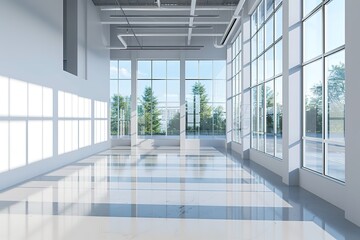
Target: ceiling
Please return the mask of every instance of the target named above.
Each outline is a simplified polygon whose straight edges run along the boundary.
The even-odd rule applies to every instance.
[[[116,0],[92,0],[95,5],[98,6],[115,6],[119,4],[122,6],[158,6],[157,1],[153,0],[118,0],[118,3],[117,2]],[[197,2],[197,6],[234,6],[238,4],[239,0],[198,0]],[[191,4],[191,0],[160,0],[160,6],[190,6]]]
[[[157,51],[164,47],[164,50],[169,50],[168,46],[177,47],[186,50],[199,50],[202,41],[206,41],[219,42],[223,37],[229,23],[234,17],[234,12],[240,0],[182,0],[178,1],[172,0],[92,0],[99,9],[101,17],[101,24],[110,25],[110,49],[119,50],[129,50],[134,49],[149,50],[148,46],[155,46]]]

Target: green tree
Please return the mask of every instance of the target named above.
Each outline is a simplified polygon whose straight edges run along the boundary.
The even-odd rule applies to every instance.
[[[272,88],[268,86],[265,85],[266,97],[266,133],[274,133],[274,92]]]
[[[129,134],[130,122],[130,97],[127,96],[125,97],[115,94],[112,96],[111,117],[111,135],[127,135]]]
[[[208,96],[206,92],[205,86],[199,82],[197,82],[193,85],[192,90],[193,96],[194,112],[196,113],[199,110],[200,118],[200,132],[205,133],[203,132],[208,132],[212,130],[212,110],[211,106],[208,105],[209,99],[208,101]],[[196,117],[194,113],[194,125],[196,121]],[[199,102],[200,108],[200,109],[198,109],[197,102]]]
[[[141,131],[141,134],[149,135],[164,134],[161,130],[160,116],[161,114],[157,106],[158,106],[158,101],[156,97],[155,97],[151,87],[146,87],[140,101],[141,103],[141,107],[139,110],[139,116],[141,116],[141,118],[139,118],[139,127]]]
[[[345,93],[345,63],[341,63],[338,65],[333,65],[328,73],[327,84],[327,90],[329,110],[329,118],[331,118],[331,115],[336,115],[343,119],[344,117]],[[311,98],[306,100],[306,112],[307,122],[315,122],[315,129],[309,129],[310,125],[306,130],[314,132],[321,133],[322,129],[323,113],[323,87],[322,83],[320,83],[315,85],[311,88],[312,94]],[[343,129],[343,126],[339,126],[339,128]]]
[[[226,130],[226,125],[225,112],[223,107],[222,106],[218,106],[213,109],[214,131],[214,134],[217,135],[224,135]]]
[[[329,103],[336,103],[345,104],[345,65],[346,64],[342,63],[341,64],[332,66],[333,67],[329,70],[328,85],[328,99]]]
[[[178,111],[168,122],[168,135],[178,135],[180,131],[180,114]]]

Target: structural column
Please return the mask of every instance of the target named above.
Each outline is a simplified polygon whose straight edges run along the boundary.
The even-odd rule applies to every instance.
[[[360,135],[360,126],[359,128],[360,118],[359,106],[360,98],[359,63],[360,49],[360,34],[358,28],[353,25],[360,21],[359,9],[360,9],[360,0],[345,0],[345,43],[346,47],[345,56],[346,86],[346,101],[345,112],[346,130],[345,128],[346,143],[345,178],[346,196],[343,196],[343,201],[345,201],[345,217],[356,224],[360,226],[360,209],[359,207],[360,191],[359,185],[360,181],[359,141]]]
[[[299,170],[301,166],[302,146],[302,39],[302,17],[301,10],[302,0],[283,0],[283,159],[284,163],[283,176],[283,183],[290,185],[299,185]]]
[[[186,141],[186,108],[185,89],[185,57],[184,52],[181,52],[180,61],[180,147],[181,149],[185,149]]]
[[[131,123],[130,121],[131,129],[131,146],[137,146],[137,140],[138,136],[137,129],[137,58],[136,54],[133,53],[131,56]]]
[[[250,17],[248,13],[249,11],[247,8],[245,12],[243,10],[241,19],[242,19],[242,54],[241,89],[242,94],[241,95],[241,131],[242,153],[242,157],[245,159],[249,159],[250,155],[249,152],[251,145],[251,93],[250,89],[251,85],[251,30]]]
[[[231,61],[233,57],[232,54],[232,47],[230,43],[227,47],[226,73],[227,78],[226,81],[226,141],[227,147],[231,147],[228,145],[231,144],[232,140],[233,130],[233,116],[232,95],[232,63]]]

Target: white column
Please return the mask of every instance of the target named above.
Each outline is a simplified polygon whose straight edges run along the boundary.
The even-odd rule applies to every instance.
[[[359,206],[360,192],[360,173],[359,149],[360,127],[360,113],[359,109],[360,95],[359,66],[360,46],[360,33],[356,25],[360,20],[359,10],[360,8],[360,0],[345,0],[345,39],[346,49],[345,53],[346,89],[346,104],[345,115],[346,127],[345,131],[346,139],[346,158],[345,162],[346,176],[346,196],[343,196],[343,200],[346,201],[345,214],[346,218],[358,225],[360,225],[360,210]]]
[[[131,123],[130,121],[131,127],[131,146],[137,146],[137,140],[138,136],[137,131],[137,59],[136,54],[133,53],[131,56]]]
[[[242,81],[241,90],[241,128],[242,156],[245,160],[249,158],[249,154],[251,139],[251,93],[250,89],[251,85],[251,30],[250,17],[248,14],[248,10],[243,11],[241,19],[242,19],[242,66],[241,77]]]
[[[301,167],[302,145],[302,32],[301,25],[302,17],[301,10],[302,0],[284,0],[283,3],[283,159],[284,163],[283,178],[283,182],[289,185],[299,185],[299,168]]]
[[[53,92],[53,156],[58,156],[58,124],[58,102],[58,91],[54,89]]]
[[[185,56],[183,52],[182,51],[180,58],[180,147],[181,149],[185,149],[186,141],[186,108],[185,89]]]
[[[226,143],[228,144],[232,142],[233,128],[233,116],[232,96],[232,65],[231,61],[233,57],[232,54],[232,47],[230,43],[227,47],[227,51],[226,70],[226,78],[227,76],[226,85]]]

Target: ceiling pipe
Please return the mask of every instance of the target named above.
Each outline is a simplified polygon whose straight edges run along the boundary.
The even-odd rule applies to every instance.
[[[120,46],[114,47],[109,46],[108,49],[117,50],[199,50],[205,46],[128,46],[124,39],[123,40],[123,35],[119,34],[117,36],[119,40],[122,44],[124,46]]]
[[[117,35],[118,38],[123,45],[123,47],[119,47],[118,49],[127,49],[128,45],[127,47],[127,44],[121,35]]]
[[[193,14],[187,15],[163,15],[165,14],[157,15],[153,15],[155,14],[150,15],[146,14],[147,15],[110,15],[111,20],[112,19],[123,18],[218,18],[221,16],[217,15],[197,15]]]
[[[148,7],[126,6],[122,7],[124,11],[160,11],[164,12],[175,11],[189,11],[191,7],[183,6],[175,6],[171,7],[169,6],[165,6],[162,4],[161,8],[157,7],[150,6]],[[234,11],[236,8],[236,6],[213,6],[209,7],[201,6],[197,6],[196,11]],[[121,9],[118,7],[100,7],[101,11],[116,11]]]
[[[122,47],[108,47],[108,49],[112,50],[199,50],[205,46],[140,46],[142,47],[136,46],[128,46],[127,49],[125,49]]]
[[[214,47],[217,48],[223,48],[227,43],[234,30],[236,25],[240,22],[240,13],[246,1],[247,0],[240,0],[239,3],[236,8],[232,17],[231,18],[229,23],[226,29],[220,42],[220,44],[218,44],[216,39],[215,38]]]

